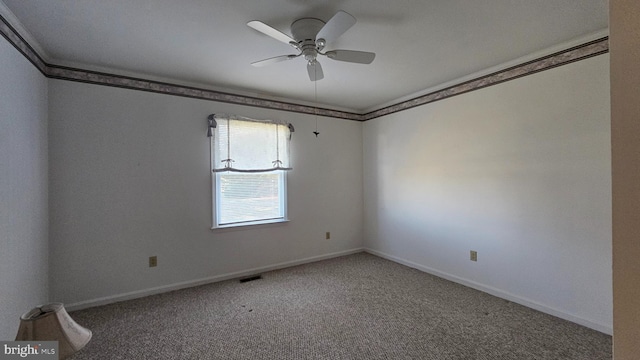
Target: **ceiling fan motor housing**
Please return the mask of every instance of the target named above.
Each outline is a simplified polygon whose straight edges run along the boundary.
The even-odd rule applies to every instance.
[[[305,40],[310,40],[315,43],[316,36],[325,24],[325,22],[319,19],[313,18],[302,18],[295,21],[291,24],[291,32],[295,40],[299,43]]]
[[[302,18],[295,21],[291,24],[291,32],[297,44],[297,46],[306,60],[310,63],[315,63],[318,53],[324,46],[325,40],[320,38],[318,42],[316,40],[316,36],[326,23],[324,21],[314,18]]]

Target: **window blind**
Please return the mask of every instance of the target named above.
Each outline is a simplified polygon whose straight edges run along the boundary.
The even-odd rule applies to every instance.
[[[278,170],[291,170],[289,145],[293,128],[290,124],[267,120],[259,120],[234,116],[217,114],[210,117],[209,134],[214,137],[214,151],[213,172],[266,172]]]
[[[221,172],[216,175],[219,185],[217,194],[219,203],[218,223],[224,225],[278,219],[284,218],[283,185],[283,175],[280,171],[265,173],[247,173]]]

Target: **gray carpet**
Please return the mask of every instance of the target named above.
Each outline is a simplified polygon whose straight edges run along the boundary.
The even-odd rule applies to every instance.
[[[70,313],[77,322],[93,331],[93,338],[87,347],[71,359],[365,359],[581,359],[612,359],[610,336],[371,255],[361,253],[353,255],[265,273],[262,279],[250,282],[226,281]]]

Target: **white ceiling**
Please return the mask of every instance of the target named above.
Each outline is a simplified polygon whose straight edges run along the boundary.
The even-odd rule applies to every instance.
[[[251,62],[283,54],[294,54],[295,50],[246,26],[247,21],[260,20],[288,34],[291,21],[304,17],[315,17],[326,21],[338,10],[344,10],[355,16],[359,22],[326,49],[349,49],[375,52],[377,56],[372,65],[359,65],[320,58],[326,78],[317,82],[318,103],[338,109],[357,112],[369,111],[438,86],[532,54],[539,54],[560,44],[605,34],[608,26],[608,0],[329,0],[321,1],[299,0],[20,0],[1,0],[28,32],[25,36],[34,39],[48,63],[170,81],[180,84],[194,84],[216,90],[283,99],[298,103],[314,102],[314,83],[310,82],[306,73],[305,61],[301,58],[260,68],[250,66]]]

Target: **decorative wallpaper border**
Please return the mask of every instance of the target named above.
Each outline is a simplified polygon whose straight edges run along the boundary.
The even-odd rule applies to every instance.
[[[165,94],[199,99],[272,109],[307,114],[315,114],[322,116],[358,121],[362,121],[362,115],[354,113],[284,102],[234,94],[174,84],[131,77],[53,65],[48,65],[46,75],[50,78],[96,84]]]
[[[4,17],[0,15],[0,33],[21,53],[48,78],[60,79],[109,86],[173,95],[213,101],[230,103],[300,113],[309,114],[356,121],[362,121],[362,115],[354,113],[304,105],[240,95],[193,87],[179,85],[145,79],[61,66],[46,63],[38,54]]]
[[[443,89],[368,113],[363,115],[363,121],[372,119],[433,102],[501,83],[507,81],[564,65],[591,57],[609,52],[608,37],[604,37],[587,43],[534,60],[499,71]]]
[[[48,65],[16,30],[0,15],[0,34],[21,53],[41,72],[46,76],[46,70]]]
[[[373,119],[490,86],[602,54],[609,52],[608,36],[558,52],[553,54],[464,82],[424,95],[364,114],[348,112],[234,94],[132,77],[67,67],[46,63],[27,41],[0,14],[0,33],[41,72],[48,78],[60,79],[164,94],[278,110],[358,121],[365,121]]]

